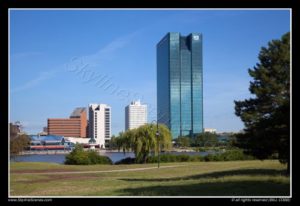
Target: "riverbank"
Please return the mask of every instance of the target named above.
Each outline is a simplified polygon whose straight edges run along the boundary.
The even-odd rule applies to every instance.
[[[63,164],[65,160],[65,156],[70,153],[70,150],[66,151],[62,150],[51,150],[45,151],[33,150],[31,151],[25,151],[21,153],[18,155],[11,156],[10,159],[13,162],[49,162]],[[117,150],[96,150],[101,156],[105,156],[109,157],[112,161],[114,163],[123,159],[130,157],[130,158],[134,158],[135,156],[133,152],[120,152]],[[172,150],[174,151],[162,152],[160,153],[162,157],[166,154],[176,155],[180,155],[183,154],[191,156],[195,156],[199,155],[199,156],[203,157],[209,154],[214,154],[214,152],[196,152],[189,150]]]
[[[56,152],[52,151],[48,154],[47,151],[34,151],[36,152],[24,153],[21,155],[11,156],[11,162],[42,162],[55,163],[64,164],[65,160],[65,157],[68,153],[61,151]],[[115,152],[106,152],[101,151],[98,153],[102,156],[106,156],[109,157],[115,164],[115,162],[128,157],[134,157],[134,154],[130,152],[131,153]]]
[[[71,165],[64,165],[49,163],[35,163],[21,162],[11,163],[10,172],[10,193],[13,197],[24,196],[133,196],[289,196],[290,192],[290,181],[289,177],[283,175],[285,171],[286,166],[274,160],[269,160],[263,161],[254,160],[250,161],[205,162],[167,163],[161,163],[159,170],[156,164],[113,165],[87,165],[83,166]]]
[[[43,155],[50,154],[48,155],[59,154],[68,154],[73,150],[26,150],[21,152],[17,155],[32,155],[36,154]],[[95,149],[95,151],[102,153],[108,152],[112,152],[116,153],[121,151],[115,150],[111,150],[99,149]]]
[[[172,149],[168,151],[164,151],[167,152],[197,152],[196,149],[192,149],[178,148],[172,148]],[[102,150],[100,151],[113,152],[124,152],[121,150]]]
[[[73,150],[26,150],[21,152],[17,155],[32,155],[37,154],[41,155],[50,154],[48,155],[57,154],[67,154],[71,152]],[[166,152],[197,152],[196,150],[192,149],[177,148],[173,148],[172,150]],[[118,150],[102,149],[96,149],[94,150],[100,153],[106,153],[104,152],[111,153],[118,153],[123,152],[122,150]],[[128,153],[132,153],[132,151],[128,151],[130,152],[125,152]]]
[[[37,154],[40,155],[45,155],[49,154],[47,155],[63,154],[68,154],[72,151],[70,150],[40,150],[42,151],[36,150],[30,150],[32,151],[26,150],[28,151],[23,151],[18,154],[19,155],[33,155]]]

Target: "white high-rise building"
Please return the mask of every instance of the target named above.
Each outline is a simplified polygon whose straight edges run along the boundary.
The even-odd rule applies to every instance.
[[[109,142],[111,138],[111,107],[105,104],[89,104],[89,137],[95,139],[96,143],[100,145],[100,148],[105,148],[105,143]]]
[[[204,132],[212,133],[216,133],[217,130],[213,128],[204,128]]]
[[[135,101],[131,102],[131,104],[125,107],[125,130],[133,129],[138,127],[147,123],[147,105],[142,105],[140,101],[138,100],[139,101]]]

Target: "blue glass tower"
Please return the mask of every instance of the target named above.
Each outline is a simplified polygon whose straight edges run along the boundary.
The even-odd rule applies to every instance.
[[[157,116],[158,122],[167,125],[171,131],[173,139],[179,136],[193,136],[196,134],[203,132],[203,78],[202,55],[202,34],[198,33],[192,33],[185,37],[176,32],[169,32],[157,45]]]

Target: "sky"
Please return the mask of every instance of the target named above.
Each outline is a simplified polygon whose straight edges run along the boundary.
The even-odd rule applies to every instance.
[[[164,37],[167,32],[179,32],[184,36],[196,31],[203,34],[203,80],[204,128],[215,128],[219,132],[237,132],[243,129],[243,123],[234,113],[234,100],[242,100],[251,97],[248,87],[251,80],[247,70],[254,67],[258,61],[258,55],[261,47],[266,47],[268,42],[274,39],[280,39],[282,35],[290,30],[290,10],[284,10],[138,10],[10,10],[9,15],[9,118],[10,122],[20,121],[28,134],[35,134],[42,131],[43,127],[47,126],[47,118],[68,118],[75,107],[87,107],[91,103],[102,103],[110,105],[112,109],[112,134],[117,134],[125,129],[125,108],[131,101],[140,99],[143,104],[148,104],[148,123],[156,119],[156,44]]]

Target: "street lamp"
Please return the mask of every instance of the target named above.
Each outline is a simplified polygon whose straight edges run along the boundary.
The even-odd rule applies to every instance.
[[[156,127],[157,125],[156,129],[156,133],[155,134],[157,138],[158,148],[158,169],[160,166],[160,148],[159,137],[160,135],[158,127],[158,122],[155,120],[154,119],[151,123],[151,131],[153,129],[152,126],[153,122],[156,122]]]

